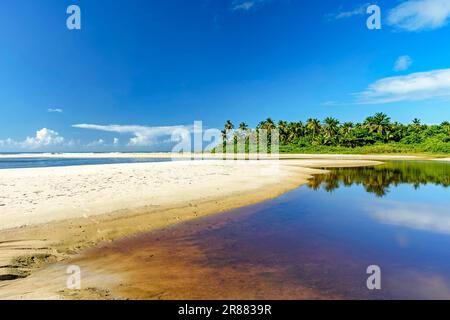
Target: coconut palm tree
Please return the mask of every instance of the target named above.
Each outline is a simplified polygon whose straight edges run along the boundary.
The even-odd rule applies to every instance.
[[[336,118],[328,117],[324,119],[323,130],[326,144],[333,144],[335,141],[335,139],[339,130],[339,122]]]
[[[320,134],[321,130],[321,125],[320,120],[313,118],[309,118],[311,119],[308,119],[306,124],[306,128],[308,131],[312,136],[312,140],[316,140],[314,139]]]
[[[226,141],[228,138],[230,132],[234,129],[234,124],[230,121],[232,120],[227,120],[224,125],[224,129],[222,131],[222,136],[224,141]]]
[[[345,135],[351,133],[354,127],[354,124],[351,122],[345,122],[341,127],[341,131],[343,135]]]
[[[289,123],[289,140],[293,143],[298,143],[299,139],[303,137],[304,137],[305,132],[305,128],[302,122],[301,121],[299,122],[293,122]]]
[[[283,144],[283,145],[288,143],[291,142],[289,138],[290,131],[288,125],[287,121],[283,121],[281,119],[278,123],[278,126],[280,143]]]
[[[411,125],[408,126],[408,131],[412,134],[419,135],[421,131],[422,127],[421,120],[417,118],[414,118],[411,124]]]
[[[234,128],[234,124],[230,121],[232,120],[227,120],[224,125],[224,129],[221,131],[222,135],[223,143],[223,152],[226,152],[227,144],[228,140],[231,138],[230,135],[231,132]],[[233,141],[235,141],[236,136],[233,136]]]
[[[261,129],[266,130],[269,132],[270,132],[270,130],[276,129],[276,127],[275,123],[271,118],[267,118],[265,121],[261,121],[258,125],[257,129]]]
[[[379,140],[387,141],[389,137],[388,138],[389,134],[391,125],[391,121],[389,117],[385,114],[383,113],[376,113],[375,115],[367,118],[366,119],[363,125],[371,134],[375,134],[377,138],[381,139]]]
[[[446,121],[445,121],[443,122],[442,122],[440,126],[443,131],[450,136],[450,122]]]
[[[234,124],[230,121],[232,120],[227,120],[225,124],[224,125],[224,130],[229,132],[230,131],[234,129]]]
[[[248,130],[248,126],[245,122],[241,122],[239,125],[239,130],[243,131],[247,131]]]
[[[339,134],[339,142],[346,146],[353,147],[355,146],[355,138],[353,134],[354,128],[354,124],[351,122],[346,122],[340,127]]]

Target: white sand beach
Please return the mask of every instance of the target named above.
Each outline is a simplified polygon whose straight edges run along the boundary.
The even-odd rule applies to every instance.
[[[299,183],[314,171],[305,167],[324,166],[344,166],[366,164],[368,162],[343,161],[307,160],[283,162],[277,167],[273,167],[274,163],[269,161],[217,161],[185,161],[104,165],[16,169],[8,169],[0,171],[0,230],[76,218],[96,216],[122,209],[132,209],[150,206],[154,208],[193,203],[212,198],[226,198],[236,193],[250,192],[263,187],[270,188],[278,184],[286,184],[295,172]],[[298,168],[293,169],[293,165],[303,168],[300,173]]]

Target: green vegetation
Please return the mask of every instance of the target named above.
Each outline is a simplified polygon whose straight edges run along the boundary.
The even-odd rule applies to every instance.
[[[427,161],[421,162],[415,162],[396,161],[386,163],[382,165],[372,167],[352,168],[341,168],[331,169],[329,174],[316,175],[308,181],[308,187],[317,191],[321,186],[326,191],[331,192],[342,186],[362,185],[367,192],[376,194],[377,196],[382,197],[388,193],[391,186],[396,186],[404,183],[413,184],[416,189],[423,185],[432,184],[446,187],[450,187],[450,167],[445,163]]]
[[[267,130],[269,134],[269,150],[271,141],[270,130],[278,130],[280,150],[281,153],[350,153],[354,154],[383,153],[415,153],[450,154],[450,122],[446,121],[438,125],[423,125],[420,120],[415,119],[409,124],[402,124],[398,122],[393,122],[386,114],[378,113],[373,116],[367,117],[363,123],[356,123],[348,122],[342,123],[334,118],[329,117],[321,121],[317,119],[309,119],[305,122],[292,122],[280,121],[276,123],[270,118],[259,123],[256,130],[250,130],[246,123],[241,123],[236,131],[232,122],[228,120],[225,125],[222,134],[224,138],[224,148],[230,147],[230,140],[235,143],[244,136],[246,140],[246,151],[257,149],[251,141],[256,141],[260,130]],[[231,140],[229,134],[233,129],[233,134]]]

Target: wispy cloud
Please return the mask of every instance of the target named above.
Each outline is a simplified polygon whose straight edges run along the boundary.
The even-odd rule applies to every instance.
[[[410,56],[406,55],[402,56],[400,56],[396,61],[394,66],[394,70],[397,71],[404,71],[408,69],[409,69],[413,62]]]
[[[348,103],[344,103],[332,100],[328,100],[328,101],[323,102],[322,101],[321,106],[337,106],[348,105]]]
[[[392,26],[404,31],[413,31],[430,30],[440,28],[446,25],[450,19],[450,0],[410,0],[403,2],[389,11],[387,18],[387,23]]]
[[[444,97],[450,97],[450,69],[442,69],[425,72],[414,73],[404,76],[390,77],[379,80],[371,84],[366,91],[357,94],[358,103],[363,104],[375,104],[396,102],[405,101],[413,101],[430,99]]]
[[[238,10],[242,10],[246,11],[249,10],[254,7],[255,3],[254,1],[244,1],[246,2],[238,3],[234,2],[232,10],[234,11]]]
[[[46,110],[48,111],[46,112],[55,113],[63,113],[63,110],[59,108],[54,108],[56,109],[50,108]]]
[[[234,11],[248,11],[254,9],[258,6],[265,3],[266,3],[272,0],[233,0],[231,10]]]
[[[354,17],[354,16],[358,16],[366,14],[367,9],[370,5],[370,3],[364,3],[366,4],[361,4],[351,9],[345,10],[342,8],[337,12],[335,13],[327,14],[326,17],[331,20],[337,20]]]
[[[76,124],[72,126],[76,128],[94,130],[124,134],[131,134],[134,136],[129,139],[128,146],[149,146],[168,141],[172,134],[178,130],[183,129],[190,131],[193,128],[186,126],[175,126],[153,127],[134,125],[107,125],[85,124]]]

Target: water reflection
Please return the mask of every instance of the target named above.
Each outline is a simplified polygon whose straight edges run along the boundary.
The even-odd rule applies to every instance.
[[[401,184],[408,184],[413,185],[416,190],[422,185],[432,184],[445,187],[450,187],[450,167],[447,163],[435,162],[416,162],[396,161],[373,167],[353,168],[344,168],[332,169],[329,174],[317,175],[312,178],[308,183],[308,187],[314,190],[318,190],[322,188],[327,192],[331,192],[343,186],[348,187],[355,185],[362,185],[368,193],[372,193],[379,197],[383,197],[387,195],[392,187],[395,187]]]
[[[396,225],[421,230],[438,233],[443,233],[450,234],[450,216],[448,206],[442,206],[419,203],[407,203],[390,201],[386,203],[382,203],[375,206],[368,206],[366,211],[378,221],[382,223]]]

